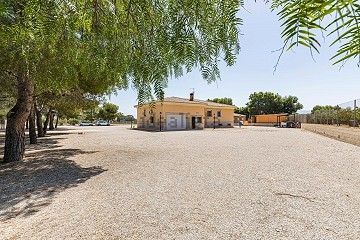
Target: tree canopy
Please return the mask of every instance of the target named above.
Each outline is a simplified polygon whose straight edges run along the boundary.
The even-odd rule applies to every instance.
[[[0,69],[7,72],[12,76],[27,73],[36,84],[37,91],[57,91],[81,85],[87,93],[106,93],[117,88],[127,88],[130,82],[134,88],[138,90],[140,101],[152,98],[152,88],[158,98],[163,98],[163,90],[170,76],[181,76],[186,71],[199,67],[204,79],[210,82],[219,77],[218,61],[223,58],[228,65],[232,65],[239,50],[238,40],[240,19],[235,15],[242,3],[234,0],[226,1],[130,1],[85,0],[73,1],[45,1],[29,0],[17,1],[5,0],[0,7],[0,39],[2,43],[0,47]]]
[[[278,12],[279,19],[282,23],[283,30],[281,34],[284,41],[284,46],[283,51],[292,49],[293,47],[301,45],[318,52],[321,45],[318,38],[330,37],[332,40],[331,46],[335,45],[339,45],[336,54],[331,58],[334,64],[343,64],[351,58],[356,58],[360,67],[360,0],[325,0],[273,0],[271,3],[271,9]]]
[[[113,120],[119,116],[121,115],[118,112],[119,108],[117,105],[110,103],[104,103],[102,107],[100,108],[98,113],[98,117],[108,121]]]
[[[255,92],[249,95],[249,103],[246,103],[246,107],[239,108],[235,110],[235,112],[248,115],[272,114],[281,113],[287,113],[291,114],[303,108],[302,104],[298,102],[298,98],[290,95],[283,97],[277,94],[270,92]]]

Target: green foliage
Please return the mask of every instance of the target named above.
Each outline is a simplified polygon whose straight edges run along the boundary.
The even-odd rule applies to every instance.
[[[215,98],[211,100],[212,99],[208,99],[207,101],[219,103],[230,105],[233,105],[232,98],[228,98],[224,97],[225,98]]]
[[[24,74],[28,75],[35,83],[37,94],[48,92],[60,94],[67,90],[81,87],[85,93],[95,94],[108,94],[118,89],[126,89],[131,84],[138,92],[139,103],[154,99],[154,96],[162,100],[168,77],[173,76],[178,77],[195,68],[199,68],[205,80],[211,82],[219,78],[218,61],[223,58],[228,65],[233,65],[239,50],[239,27],[241,20],[235,15],[244,2],[237,0],[207,0],[189,1],[185,0],[165,1],[132,1],[84,0],[72,1],[4,0],[0,5],[0,75],[7,74],[9,78]]]
[[[336,106],[327,105],[325,106],[315,105],[317,106],[314,106],[311,112],[312,113],[312,117],[311,121],[314,123],[323,124],[343,124],[353,126],[355,115],[355,111],[352,107],[343,108]],[[356,120],[358,124],[360,121],[360,110],[358,107],[356,110]]]
[[[311,111],[311,113],[316,113],[316,112],[324,110],[325,111],[331,110],[335,110],[336,108],[336,107],[329,105],[324,106],[318,105],[316,105],[316,107],[315,105]]]
[[[79,122],[79,120],[74,118],[71,118],[67,120],[67,123],[71,125],[77,125]]]
[[[298,110],[303,109],[303,105],[302,104],[298,102],[298,98],[295,96],[288,95],[290,96],[285,96],[283,99],[284,113],[290,113],[288,114],[296,113]]]
[[[250,114],[249,108],[246,106],[244,107],[236,108],[234,111],[234,113],[242,114],[247,116],[247,118]]]
[[[331,45],[340,43],[340,47],[338,48],[337,53],[330,59],[334,60],[334,64],[343,63],[352,58],[358,58],[358,66],[360,66],[360,1],[358,0],[295,0],[272,0],[271,9],[278,11],[279,18],[282,23],[283,30],[281,35],[284,41],[284,49],[289,50],[295,46],[302,45],[312,50],[319,52],[320,43],[317,39],[317,35],[321,32],[326,33],[328,37],[335,38]]]
[[[100,118],[109,121],[109,120],[113,120],[119,116],[118,109],[120,108],[116,105],[111,103],[104,103],[102,108],[100,108],[98,114],[98,118]]]
[[[283,112],[283,104],[282,97],[278,94],[277,94],[270,92],[255,92],[251,94],[250,93],[249,100],[250,100],[246,105],[248,108],[251,115],[279,113]]]
[[[66,124],[67,124],[67,119],[65,118],[59,118],[58,123],[58,125],[62,126]]]
[[[136,123],[136,118],[134,116],[130,115],[121,115],[117,117],[117,122],[124,123],[130,123],[132,121],[134,123]]]
[[[250,115],[271,114],[282,113],[287,113],[291,114],[303,108],[302,104],[298,102],[298,98],[294,96],[289,95],[289,96],[282,97],[278,94],[270,92],[255,92],[250,94],[249,98],[250,102],[246,103],[246,107],[241,108],[235,112]]]

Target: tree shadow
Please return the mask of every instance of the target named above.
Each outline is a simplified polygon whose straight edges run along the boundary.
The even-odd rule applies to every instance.
[[[39,150],[48,149],[46,150],[60,148],[61,146],[60,144],[59,146],[59,141],[66,138],[62,138],[58,137],[57,138],[48,136],[46,137],[37,138],[37,144],[30,144],[30,141],[27,137],[26,142],[26,152],[35,150]],[[25,155],[28,157],[28,154]],[[1,145],[1,141],[0,143]]]
[[[0,135],[0,155],[1,153],[0,157],[1,155],[0,160],[1,160],[3,154],[5,142],[5,135]]]
[[[9,163],[0,165],[0,222],[19,216],[27,216],[32,215],[51,203],[56,194],[68,188],[74,187],[99,174],[106,171],[98,166],[83,168],[70,159],[70,158],[80,154],[88,154],[95,153],[90,151],[83,151],[79,149],[60,149],[56,148],[49,149],[47,144],[52,144],[48,140],[46,144],[26,154],[26,160],[21,162]],[[49,139],[52,143],[56,143],[58,139]]]

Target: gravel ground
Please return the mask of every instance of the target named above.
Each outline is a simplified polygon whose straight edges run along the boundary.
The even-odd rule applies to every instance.
[[[27,147],[26,160],[21,163],[0,165],[0,239],[328,239],[360,239],[360,148],[355,146],[297,129],[283,129],[260,127],[250,127],[196,131],[164,132],[148,132],[132,130],[122,126],[104,127],[75,127],[54,132],[48,137],[41,139],[39,145]]]

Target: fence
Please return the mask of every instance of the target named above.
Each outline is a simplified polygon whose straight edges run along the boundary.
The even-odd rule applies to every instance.
[[[360,123],[360,98],[355,100],[333,106],[324,106],[314,110],[308,117],[307,122],[310,123],[320,124],[337,125],[346,125],[354,127],[358,127]]]

